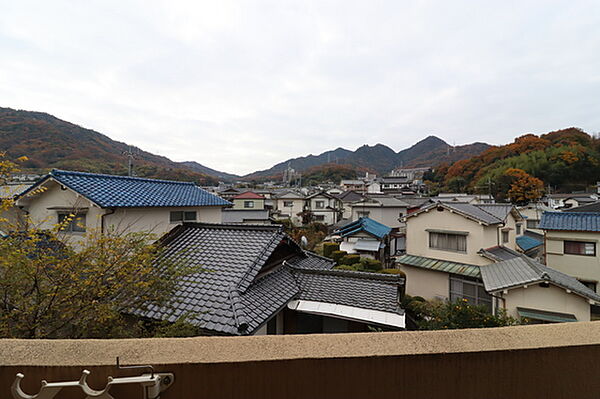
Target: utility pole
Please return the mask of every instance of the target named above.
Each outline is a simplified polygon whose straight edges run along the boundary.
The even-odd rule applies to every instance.
[[[123,152],[123,156],[124,154],[128,159],[128,175],[129,177],[133,176],[133,161],[135,158],[136,154],[132,151],[132,148],[133,147],[129,146],[128,150]]]

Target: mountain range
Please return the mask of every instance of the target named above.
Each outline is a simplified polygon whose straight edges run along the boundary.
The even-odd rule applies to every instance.
[[[436,166],[443,163],[450,164],[456,161],[478,155],[492,146],[488,144],[477,142],[472,144],[457,146],[451,146],[443,140],[435,136],[429,136],[409,148],[396,152],[388,146],[381,144],[377,144],[373,146],[363,145],[355,151],[340,148],[320,154],[290,159],[277,164],[270,169],[254,172],[244,177],[248,179],[258,179],[266,177],[276,177],[289,167],[301,172],[323,165],[334,163],[368,170],[381,174],[385,174],[398,167],[417,167]]]
[[[397,152],[382,144],[372,146],[364,145],[353,151],[341,148],[319,154],[291,159],[279,163],[268,169],[241,176],[212,169],[194,161],[184,162],[175,162],[165,157],[156,155],[114,140],[98,132],[64,121],[46,113],[0,108],[0,151],[6,151],[8,158],[16,158],[25,155],[30,159],[21,166],[29,170],[46,171],[52,168],[67,169],[100,173],[127,174],[127,159],[125,153],[131,151],[134,155],[135,173],[139,176],[147,177],[196,181],[200,184],[214,184],[219,181],[232,181],[240,179],[255,180],[263,180],[267,178],[278,178],[288,166],[301,172],[333,164],[343,165],[360,170],[367,170],[382,174],[386,173],[399,166],[435,166],[442,163],[448,163],[478,155],[491,146],[484,143],[475,143],[467,145],[452,147],[438,137],[430,136],[407,149]]]

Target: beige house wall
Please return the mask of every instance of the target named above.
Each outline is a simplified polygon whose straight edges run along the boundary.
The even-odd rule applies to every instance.
[[[435,208],[414,217],[408,217],[407,224],[406,245],[408,254],[475,265],[486,265],[491,262],[477,253],[481,248],[487,248],[498,245],[498,234],[496,226],[485,226],[463,216],[446,210],[440,211]],[[429,248],[429,235],[427,229],[467,232],[467,251],[463,253]]]
[[[550,267],[572,276],[580,280],[593,282],[597,283],[597,292],[600,292],[600,259],[600,233],[588,232],[554,231],[547,231],[545,236],[546,260],[546,264]],[[592,242],[596,243],[596,256],[591,256],[564,254],[564,240],[571,241],[575,241]]]
[[[50,181],[46,183],[47,190],[42,193],[29,198],[20,199],[19,203],[24,205],[29,213],[29,218],[34,225],[41,229],[52,229],[58,222],[58,214],[61,208],[65,210],[74,209],[81,209],[81,213],[86,213],[86,233],[100,230],[102,226],[102,217],[106,212],[105,221],[105,229],[114,228],[120,231],[146,231],[151,232],[159,236],[169,231],[176,225],[169,222],[170,211],[197,211],[197,222],[214,223],[222,223],[221,207],[160,208],[156,207],[140,208],[117,208],[115,212],[111,214],[111,210],[100,208],[84,197],[69,189],[63,190],[58,183]],[[82,232],[65,232],[76,241],[81,240],[86,234]]]
[[[265,207],[265,200],[263,199],[235,199],[231,202],[233,202],[233,209],[244,209],[263,210]],[[253,201],[254,203],[254,207],[250,208],[245,208],[243,204],[247,201]]]
[[[369,212],[369,218],[392,228],[405,226],[405,223],[400,221],[398,218],[406,216],[408,210],[404,207],[375,207],[363,206],[359,205],[352,206],[352,221],[358,220],[360,216],[357,214],[360,212]]]
[[[413,296],[420,296],[428,300],[432,300],[436,299],[441,300],[448,300],[449,296],[449,274],[447,273],[433,271],[406,265],[401,265],[400,268],[406,275],[406,294]]]
[[[517,288],[509,290],[507,294],[502,295],[506,302],[506,309],[508,314],[513,317],[518,318],[517,307],[521,307],[547,311],[574,314],[578,321],[590,321],[590,305],[587,299],[573,293],[568,293],[562,288],[551,285],[545,289],[536,284],[525,288]]]
[[[275,216],[279,219],[291,219],[292,223],[297,226],[302,224],[302,218],[298,214],[304,211],[305,199],[290,199],[280,198],[275,201],[276,209],[280,212],[278,216]],[[292,207],[285,207],[283,203],[288,201],[292,201]]]

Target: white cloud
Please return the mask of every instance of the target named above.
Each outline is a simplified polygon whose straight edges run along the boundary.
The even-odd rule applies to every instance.
[[[432,133],[457,144],[478,141],[504,143],[525,132],[543,132],[576,125],[592,132],[600,130],[600,111],[597,99],[600,86],[600,5],[596,2],[473,2],[469,1],[375,2],[331,1],[288,2],[274,1],[165,2],[73,1],[33,2],[21,1],[6,3],[0,16],[0,105],[46,112],[175,160],[194,160],[218,170],[240,173],[266,168],[284,159],[343,146],[350,149],[380,142],[399,150]]]

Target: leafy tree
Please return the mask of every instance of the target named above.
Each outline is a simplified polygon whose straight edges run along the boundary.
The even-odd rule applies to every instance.
[[[511,168],[506,171],[505,174],[513,178],[513,181],[508,192],[508,196],[513,203],[518,204],[526,204],[531,201],[535,201],[541,198],[543,194],[544,185],[542,181],[532,176],[520,169]]]
[[[120,337],[145,335],[142,325],[126,315],[150,305],[166,306],[176,287],[176,282],[182,277],[197,270],[189,267],[168,262],[161,258],[162,249],[151,242],[153,238],[149,233],[122,233],[110,232],[102,234],[90,232],[75,250],[60,232],[70,223],[74,215],[47,231],[39,231],[29,222],[26,229],[0,239],[0,337],[11,338],[49,338]],[[0,157],[0,180],[4,180],[17,169],[15,164]],[[11,200],[1,203],[4,210],[13,205]]]

